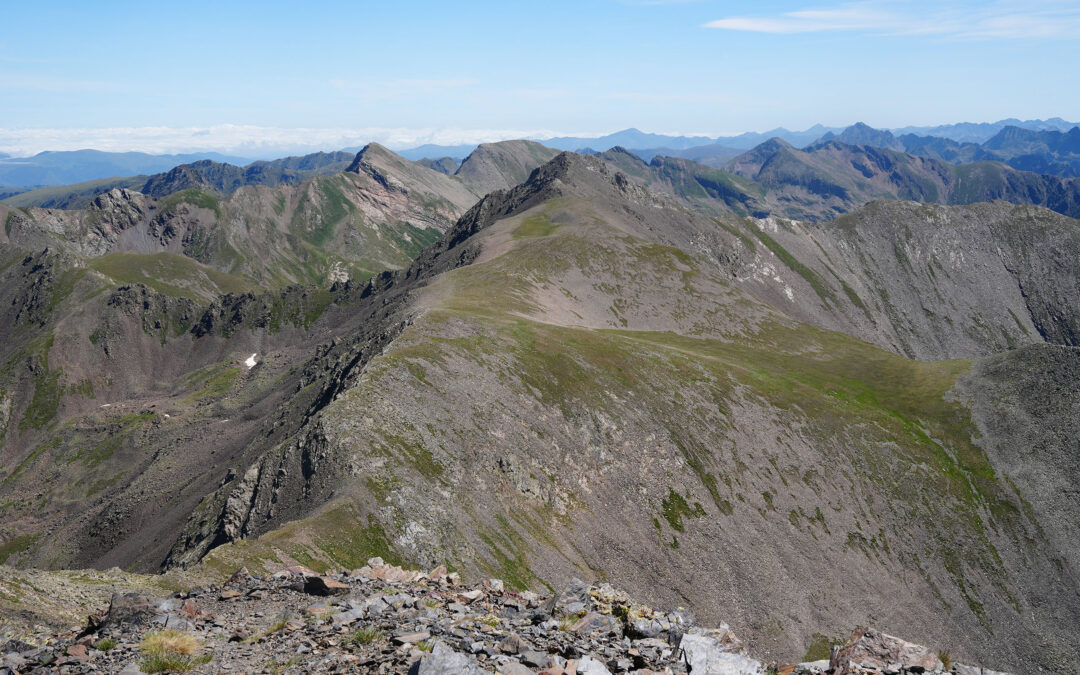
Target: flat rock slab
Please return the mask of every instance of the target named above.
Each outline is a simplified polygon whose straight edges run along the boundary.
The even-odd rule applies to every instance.
[[[395,645],[416,644],[420,642],[431,638],[430,632],[426,631],[418,631],[416,632],[405,633],[394,635],[392,640]]]
[[[322,576],[311,576],[305,578],[304,587],[304,592],[311,595],[321,596],[346,595],[350,593],[351,587],[347,584]]]
[[[420,659],[409,672],[413,675],[479,675],[485,672],[472,657],[455,651],[439,642],[433,649],[432,653]]]

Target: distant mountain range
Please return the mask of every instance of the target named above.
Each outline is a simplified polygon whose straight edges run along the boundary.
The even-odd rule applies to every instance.
[[[252,159],[210,152],[168,155],[155,155],[138,152],[117,153],[94,150],[78,150],[74,151],[45,151],[31,157],[16,158],[0,153],[0,186],[21,186],[25,187],[70,184],[108,177],[156,173],[170,170],[177,165],[205,159],[242,165],[250,163]]]
[[[1080,127],[1074,126],[1065,131],[1055,129],[1043,130],[1007,125],[983,143],[959,142],[951,139],[911,134],[895,135],[889,131],[874,129],[862,123],[858,123],[837,134],[831,132],[824,135],[819,142],[835,140],[851,145],[869,146],[901,151],[913,155],[943,160],[957,165],[980,161],[998,161],[1020,170],[1069,177],[1080,177]]]
[[[828,127],[817,124],[803,131],[793,131],[780,127],[764,132],[748,132],[732,136],[709,137],[701,136],[682,136],[648,133],[632,128],[599,137],[577,136],[533,139],[550,147],[562,150],[604,152],[618,146],[627,149],[647,160],[656,155],[681,157],[701,162],[704,156],[714,160],[702,163],[718,166],[738,153],[733,151],[750,149],[774,138],[778,138],[795,147],[805,147],[830,134],[837,135],[844,131],[845,127]],[[1009,126],[1035,131],[1067,131],[1078,124],[1056,117],[1046,120],[1022,120],[1011,118],[991,123],[971,123],[918,127],[912,126],[890,130],[894,135],[908,134],[935,137],[963,143],[982,143]],[[416,148],[400,151],[401,155],[409,159],[452,157],[461,159],[476,146],[463,145],[447,146],[427,144]],[[711,146],[717,152],[703,153],[699,150]]]
[[[250,159],[211,152],[170,155],[153,155],[136,152],[114,153],[91,150],[43,152],[32,157],[18,158],[0,152],[0,199],[38,187],[76,184],[116,177],[142,176],[167,172],[181,165],[206,160],[252,169],[257,173],[276,168],[274,162],[254,162]],[[1002,152],[1003,148],[986,148],[997,153],[991,156],[980,154],[965,145],[985,143],[1010,127],[1045,134],[1068,131],[1078,125],[1056,117],[1048,120],[1029,120],[1007,119],[992,123],[963,123],[930,127],[908,127],[883,131],[894,139],[876,140],[849,135],[842,142],[892,148],[952,162],[990,160],[1005,161],[1016,168],[1066,176],[1078,175],[1052,158],[1045,162],[1028,154],[1042,155],[1047,153],[1038,149],[1040,142],[1054,148],[1057,142],[1050,136],[1025,141],[1032,150],[1028,152]],[[829,127],[818,124],[802,131],[793,131],[780,127],[762,133],[752,132],[720,137],[666,135],[645,132],[632,128],[602,136],[568,136],[534,140],[552,149],[585,152],[604,152],[618,146],[630,150],[647,161],[656,155],[685,158],[717,168],[738,154],[776,137],[795,147],[805,147],[822,139],[837,138],[851,128]],[[407,160],[452,158],[458,164],[476,148],[475,144],[442,145],[426,144],[397,152]],[[909,140],[898,146],[895,139],[907,136],[933,140]],[[340,150],[355,155],[361,145]],[[856,133],[864,133],[867,125],[855,124]]]

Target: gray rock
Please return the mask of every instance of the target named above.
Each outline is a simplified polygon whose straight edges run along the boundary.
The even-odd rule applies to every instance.
[[[362,618],[364,614],[364,610],[355,608],[344,612],[342,612],[332,615],[331,620],[336,625],[348,625]]]
[[[505,654],[517,654],[532,647],[524,641],[516,634],[509,634],[498,645],[499,651]]]
[[[621,625],[615,618],[610,615],[596,612],[590,612],[575,623],[570,629],[570,631],[579,635],[586,635],[599,632],[617,632],[621,629]]]
[[[554,597],[554,610],[568,614],[573,614],[584,610],[590,605],[589,586],[580,579],[574,578],[567,585],[560,594]]]
[[[432,636],[429,631],[415,631],[413,632],[408,632],[395,634],[392,639],[393,643],[397,645],[415,644],[428,639]]]
[[[157,614],[160,601],[144,594],[137,593],[113,594],[103,625],[112,625],[127,624],[138,625],[147,623],[154,619]]]
[[[692,675],[762,675],[766,672],[762,663],[739,653],[730,651],[721,639],[699,629],[694,629],[683,636],[680,646],[683,661]]]
[[[441,642],[437,642],[433,648],[431,653],[425,656],[415,663],[409,671],[410,675],[480,675],[484,672],[472,657],[455,651]]]
[[[577,671],[578,675],[612,675],[605,665],[591,656],[585,656],[577,662]]]
[[[656,619],[646,619],[642,618],[632,621],[627,631],[632,637],[639,638],[655,638],[664,632],[665,628]]]

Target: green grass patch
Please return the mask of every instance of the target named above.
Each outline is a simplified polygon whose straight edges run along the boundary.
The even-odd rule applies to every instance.
[[[160,200],[159,205],[159,213],[174,212],[182,204],[187,204],[200,208],[212,210],[219,219],[221,218],[220,198],[215,195],[195,189],[187,189],[172,194]]]
[[[694,508],[691,508],[682,495],[669,488],[669,494],[666,498],[662,500],[662,512],[664,517],[672,528],[679,532],[684,532],[683,517],[699,517],[705,515],[704,509],[700,504],[696,504]]]
[[[89,259],[87,263],[90,267],[122,284],[141,284],[164,295],[202,301],[228,293],[240,294],[251,290],[252,286],[245,280],[196,261],[188,257],[169,253],[142,254],[122,252]]]
[[[55,336],[51,333],[34,342],[28,349],[37,366],[33,378],[34,393],[19,425],[20,433],[30,428],[41,429],[54,421],[64,391],[60,380],[63,373],[61,369],[49,370],[49,356]]]
[[[80,460],[89,468],[95,468],[107,460],[129,440],[136,430],[157,416],[151,412],[143,412],[126,415],[110,422],[108,431],[105,435],[105,439],[91,448],[80,449],[73,459]],[[117,480],[119,475],[102,479],[90,487],[89,495],[105,489]]]
[[[831,656],[833,646],[842,646],[846,641],[842,638],[831,638],[820,633],[815,633],[811,638],[811,642],[802,660],[806,662],[822,660],[828,660]]]
[[[558,227],[558,225],[550,221],[545,213],[541,213],[527,217],[514,231],[512,235],[513,239],[518,239],[544,237],[551,235]]]
[[[30,549],[40,536],[40,534],[29,534],[13,537],[0,546],[0,564],[5,564],[11,556],[23,553]]]
[[[212,550],[202,561],[202,566],[225,578],[243,564],[253,570],[266,568],[267,563],[280,564],[279,549],[319,573],[332,567],[352,569],[363,566],[370,557],[380,557],[389,564],[404,565],[408,563],[392,547],[390,540],[380,523],[372,516],[365,516],[358,506],[348,503],[338,503],[319,514],[303,520],[291,522],[254,540],[241,540]]]
[[[219,398],[231,391],[242,372],[238,366],[232,365],[230,361],[226,364],[199,371],[187,378],[187,385],[198,388],[185,398],[185,402],[199,402]]]

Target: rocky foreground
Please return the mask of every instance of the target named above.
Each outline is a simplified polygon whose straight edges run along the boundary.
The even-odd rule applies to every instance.
[[[832,647],[831,659],[792,665],[766,664],[751,657],[729,627],[702,628],[688,610],[659,611],[639,604],[607,584],[591,586],[576,579],[554,596],[509,591],[497,578],[469,586],[442,567],[427,573],[405,570],[374,558],[359,570],[320,574],[296,565],[262,579],[241,569],[224,584],[190,589],[163,600],[140,592],[114,594],[108,607],[90,616],[85,626],[53,634],[24,633],[5,642],[0,673],[170,672],[233,673],[414,673],[422,675],[495,672],[516,675],[601,675],[611,673],[682,673],[721,675],[899,673],[951,673],[955,675],[1003,675],[996,671],[949,662],[948,655],[865,628],[857,628],[846,645]]]

